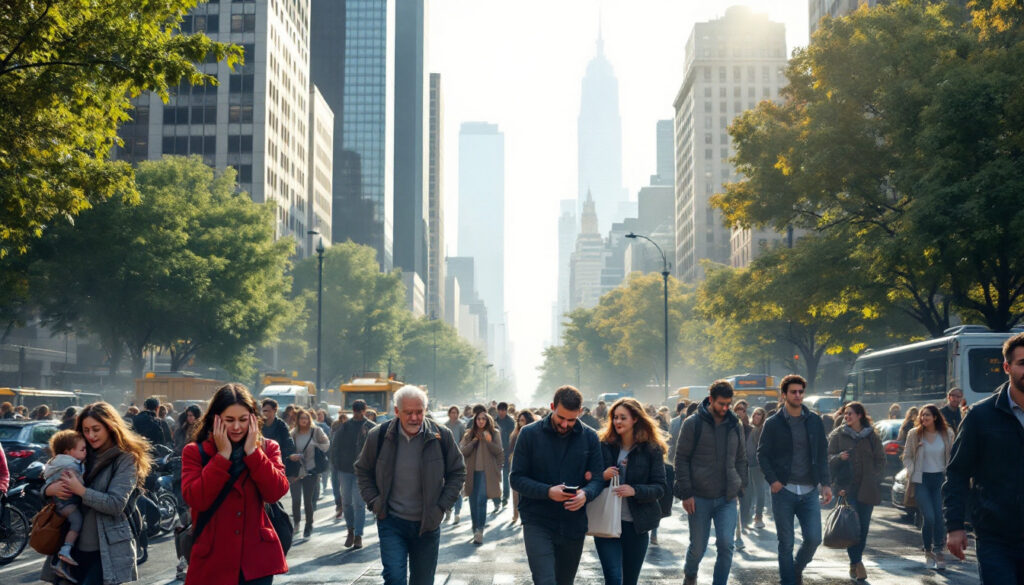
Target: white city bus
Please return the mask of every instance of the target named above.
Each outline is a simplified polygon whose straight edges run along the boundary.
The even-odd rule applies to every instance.
[[[946,329],[943,337],[878,351],[869,350],[857,358],[849,374],[842,395],[842,402],[857,401],[863,403],[874,420],[887,418],[890,404],[899,403],[904,414],[909,407],[932,403],[940,407],[949,388],[956,386],[961,388],[969,406],[990,395],[1007,377],[1002,368],[1002,343],[1016,332],[996,333],[983,326],[966,325]]]

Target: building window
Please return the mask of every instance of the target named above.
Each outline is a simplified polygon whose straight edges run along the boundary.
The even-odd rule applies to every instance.
[[[249,73],[247,74],[231,74],[229,77],[229,93],[252,93],[254,89],[254,74]]]
[[[705,149],[705,157],[704,155],[705,160],[711,160],[712,158],[712,149],[708,148],[709,149]]]
[[[727,81],[727,68],[723,66],[719,68],[719,82],[723,82],[723,83]]]
[[[251,153],[253,150],[253,135],[228,135],[228,153]]]
[[[255,14],[231,14],[231,32],[236,33],[255,32]]]
[[[719,96],[721,98],[726,98],[727,96],[727,88],[723,86],[724,87],[720,87]]]
[[[712,88],[709,86],[704,88],[704,96],[709,98],[712,97]]]
[[[253,123],[253,105],[229,105],[229,117],[228,121],[232,123]]]

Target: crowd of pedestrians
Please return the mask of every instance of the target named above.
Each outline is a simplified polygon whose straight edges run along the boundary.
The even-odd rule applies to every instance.
[[[133,536],[123,509],[147,482],[155,445],[164,445],[181,457],[180,490],[189,545],[181,553],[180,576],[188,584],[272,583],[273,576],[287,572],[286,547],[265,508],[291,493],[291,524],[311,537],[317,498],[332,485],[336,520],[346,526],[345,549],[362,549],[367,514],[373,514],[385,584],[432,584],[437,565],[442,525],[460,523],[464,498],[470,511],[474,544],[484,543],[489,501],[497,512],[512,503],[512,527],[521,527],[526,560],[535,585],[570,585],[573,581],[590,531],[606,585],[635,585],[662,518],[672,512],[667,503],[678,497],[687,520],[688,544],[683,563],[684,585],[694,585],[714,530],[713,585],[728,584],[735,551],[743,548],[743,534],[774,524],[781,585],[799,585],[823,540],[822,513],[834,498],[855,510],[859,538],[846,549],[851,580],[866,581],[865,555],[875,509],[881,502],[886,453],[865,406],[854,401],[823,417],[803,405],[807,381],[790,374],[780,381],[778,404],[760,408],[736,399],[728,381],[713,382],[702,400],[677,404],[674,415],[626,397],[585,410],[581,391],[569,385],[557,389],[548,407],[518,410],[509,402],[449,407],[444,421],[433,421],[425,392],[409,385],[393,394],[394,411],[381,418],[360,399],[335,421],[325,411],[289,406],[281,413],[273,398],[258,403],[244,386],[230,383],[218,389],[207,405],[190,405],[180,413],[152,398],[121,414],[104,402],[57,412],[0,404],[0,418],[56,418],[62,430],[53,436],[44,492],[69,526],[59,551],[44,563],[41,579],[55,583],[118,584],[138,579]],[[1024,383],[1024,333],[1010,338],[1002,348],[1007,382],[968,410],[960,388],[950,388],[943,403],[890,408],[889,417],[899,421],[907,488],[903,504],[920,514],[924,569],[941,570],[947,566],[946,551],[963,560],[969,524],[976,536],[979,571],[983,585],[1024,583]],[[7,466],[0,448],[0,493],[8,488]],[[595,502],[617,499],[612,518]],[[615,530],[592,532],[593,522]]]

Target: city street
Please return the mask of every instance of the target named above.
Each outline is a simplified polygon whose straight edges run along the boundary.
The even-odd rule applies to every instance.
[[[464,505],[460,525],[443,525],[440,557],[435,585],[518,585],[531,583],[519,527],[510,527],[511,508],[490,516],[483,546],[473,546],[468,507]],[[382,582],[375,526],[367,526],[363,550],[347,551],[342,546],[345,534],[344,524],[333,520],[333,501],[328,494],[321,498],[313,537],[309,540],[297,539],[288,556],[290,572],[274,579],[278,584],[314,584],[375,585]],[[875,510],[864,560],[871,585],[965,585],[979,583],[972,539],[966,563],[951,562],[948,569],[941,573],[924,569],[918,532],[895,511],[884,503]],[[651,546],[639,581],[643,584],[679,584],[683,578],[682,566],[687,542],[687,530],[677,501],[678,514],[662,520],[658,546]],[[776,542],[772,523],[764,529],[745,536],[746,549],[735,554],[730,583],[755,585],[777,583]],[[151,542],[149,561],[140,567],[140,584],[176,584],[173,540],[168,535]],[[805,575],[806,585],[833,585],[850,583],[846,553],[821,547]],[[9,585],[37,582],[42,558],[30,550],[9,566],[0,568],[0,582]],[[589,585],[602,583],[601,567],[592,542],[588,537],[576,583]],[[699,583],[710,583],[714,561],[713,541],[701,565]],[[290,500],[284,503],[290,511]]]

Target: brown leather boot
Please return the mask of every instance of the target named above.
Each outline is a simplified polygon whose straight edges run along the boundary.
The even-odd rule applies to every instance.
[[[354,538],[354,533],[352,529],[348,529],[347,535],[344,544],[344,548],[350,548],[353,546]]]
[[[353,550],[362,548],[362,537],[360,536],[354,536],[353,544],[352,549],[353,547]]]

